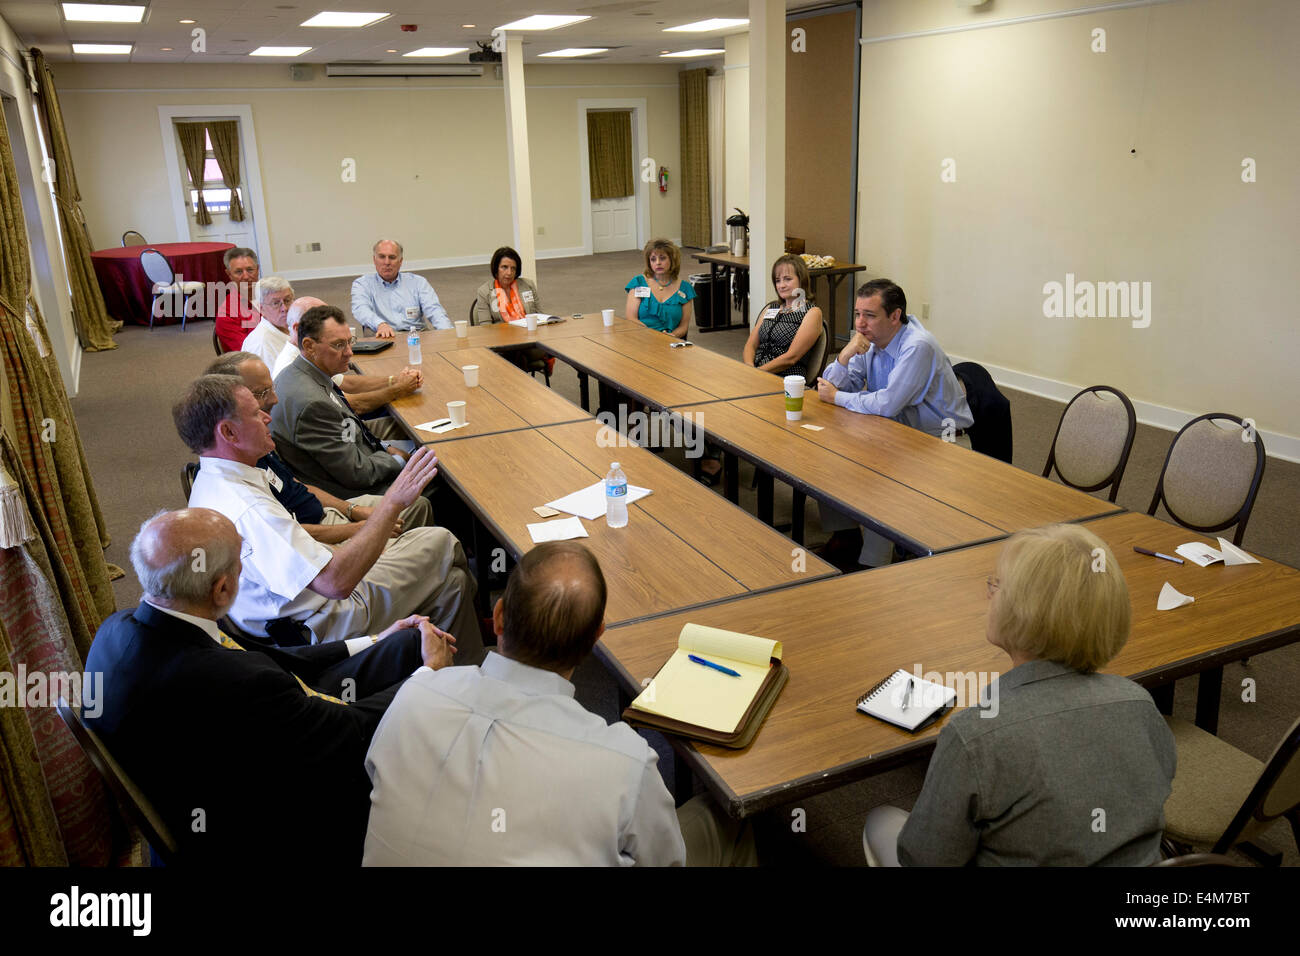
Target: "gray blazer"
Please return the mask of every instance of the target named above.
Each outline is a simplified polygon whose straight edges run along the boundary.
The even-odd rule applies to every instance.
[[[472,310],[471,325],[484,325],[503,321],[499,312],[493,310],[493,290],[494,280],[489,280],[478,288],[476,302]],[[527,312],[542,312],[540,297],[535,285],[528,279],[520,277],[516,279],[520,297]],[[533,294],[531,303],[525,296],[525,292]]]
[[[382,448],[373,451],[367,443],[363,424],[356,414],[334,390],[328,377],[300,355],[274,379],[279,402],[272,410],[271,432],[279,454],[299,479],[344,499],[363,494],[382,494],[402,469],[402,463]]]

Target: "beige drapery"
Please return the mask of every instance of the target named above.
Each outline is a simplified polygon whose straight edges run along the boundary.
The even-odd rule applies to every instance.
[[[587,118],[591,200],[626,197],[633,194],[634,188],[630,111],[588,111]]]
[[[7,128],[0,113],[0,338],[0,463],[21,489],[21,504],[35,536],[25,544],[0,549],[0,671],[14,673],[20,663],[30,672],[80,672],[95,629],[115,607],[102,548],[109,542],[76,427],[43,320],[31,296],[27,233]],[[40,707],[0,707],[0,863],[103,865],[112,861],[108,804],[99,779],[50,706]]]
[[[708,74],[707,68],[679,72],[679,112],[680,128],[682,245],[706,248],[711,244],[711,215],[709,197],[709,141]]]
[[[73,308],[72,319],[82,348],[88,352],[117,348],[112,337],[122,324],[109,318],[90,258],[91,249],[80,204],[81,200],[65,126],[52,74],[40,50],[33,48],[32,53],[38,89],[38,103],[54,168],[55,194],[59,209],[59,219]]]
[[[207,130],[213,146],[214,154],[222,175],[224,185],[229,188],[231,193],[229,213],[231,221],[244,221],[245,215],[238,191],[241,184],[239,161],[239,136],[238,123],[233,120],[208,123]]]
[[[212,221],[211,216],[207,209],[203,191],[206,150],[205,135],[206,127],[205,123],[177,123],[176,126],[181,144],[184,159],[192,182],[192,186],[196,191],[195,210],[196,222],[200,225],[209,225]]]

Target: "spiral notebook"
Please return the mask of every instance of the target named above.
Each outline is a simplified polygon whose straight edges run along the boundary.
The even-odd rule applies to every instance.
[[[877,684],[858,699],[857,710],[912,732],[936,720],[953,707],[957,696],[954,689],[922,679],[899,669]]]

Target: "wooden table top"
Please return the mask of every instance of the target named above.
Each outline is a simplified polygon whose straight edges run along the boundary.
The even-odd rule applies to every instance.
[[[441,473],[516,559],[533,546],[526,524],[543,521],[531,509],[603,479],[611,460],[619,460],[631,483],[652,489],[654,494],[629,506],[629,524],[623,529],[609,529],[602,518],[583,522],[590,537],[580,540],[595,554],[606,576],[609,592],[606,617],[610,623],[635,619],[767,588],[781,587],[839,573],[809,553],[796,557],[792,542],[646,450],[634,446],[608,447],[619,441],[615,432],[593,421],[587,421],[436,444]]]
[[[763,418],[739,407],[741,403],[724,402],[673,409],[689,415],[714,440],[819,501],[825,501],[917,554],[937,552],[1003,537],[1005,531],[806,438],[814,433],[785,420],[783,398],[767,398],[759,400],[772,406],[771,414]]]
[[[541,343],[545,350],[570,364],[580,372],[615,385],[621,391],[638,401],[655,408],[714,401],[715,397],[697,384],[685,382],[669,374],[647,366],[640,358],[634,358],[612,349],[590,337],[569,337],[549,340]],[[619,332],[619,338],[632,332]],[[690,348],[672,351],[695,351]]]
[[[987,577],[994,571],[1001,544],[995,543],[675,614],[607,630],[596,649],[628,691],[638,691],[672,653],[682,624],[689,621],[783,640],[790,678],[754,742],[741,752],[678,740],[674,742],[732,816],[742,816],[856,780],[927,753],[944,723],[913,734],[855,712],[856,698],[898,667],[913,673],[937,672],[959,692],[959,706],[972,701],[978,688],[1009,668],[1009,658],[986,641]],[[1134,543],[1170,554],[1178,544],[1203,537],[1145,515],[1126,513],[1089,521],[1087,527],[1108,543],[1126,575],[1133,608],[1132,638],[1105,671],[1127,676],[1150,687],[1300,640],[1300,571],[1261,558],[1260,565],[1183,567],[1132,552]],[[1166,612],[1155,611],[1157,595],[1165,581],[1197,599],[1194,604]]]
[[[755,396],[784,394],[782,377],[758,369],[742,362],[695,345],[671,349],[670,344],[677,340],[667,334],[644,328],[640,330],[614,336],[605,336],[599,343],[605,348],[636,360],[646,367],[663,373],[699,389],[715,399],[732,399]],[[597,341],[590,336],[587,341]]]
[[[802,421],[785,423],[783,398],[758,398],[733,402],[734,406],[860,464],[1006,532],[1057,522],[1073,521],[1120,512],[1119,506],[1015,467],[1011,465],[880,416],[862,414],[819,401],[814,392],[806,392]],[[801,428],[804,423],[822,426],[822,432]]]
[[[529,426],[549,425],[591,419],[589,412],[574,404],[533,376],[525,373],[510,361],[487,348],[468,348],[438,352],[437,356],[460,372],[464,365],[475,364],[479,365],[479,385],[469,392],[483,392],[509,408]]]
[[[493,323],[469,327],[465,339],[457,336],[455,330],[426,330],[420,334],[423,353],[450,351],[473,348],[513,349],[529,347],[553,339],[601,335],[646,329],[640,322],[633,322],[616,315],[613,327],[605,328],[599,312],[575,319],[570,316],[561,316],[564,321],[543,325],[531,333],[525,328],[503,323]],[[404,332],[396,341],[394,348],[374,356],[356,356],[357,363],[384,356],[400,357],[404,365],[407,352]]]

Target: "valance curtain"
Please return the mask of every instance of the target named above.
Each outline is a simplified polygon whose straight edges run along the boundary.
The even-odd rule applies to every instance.
[[[195,210],[196,222],[200,225],[209,225],[212,221],[211,216],[206,207],[203,190],[206,149],[205,137],[206,125],[202,123],[177,123],[176,127],[181,144],[184,160],[192,182],[192,188],[196,191]]]
[[[587,116],[591,200],[597,200],[630,196],[634,194],[634,184],[630,111],[588,111]]]
[[[680,129],[682,245],[706,248],[711,244],[711,215],[709,197],[709,137],[708,72],[706,68],[680,72],[679,77],[679,115]]]
[[[221,121],[208,124],[207,128],[213,147],[214,154],[223,178],[224,185],[229,188],[231,193],[229,213],[231,221],[244,221],[245,214],[238,192],[241,182],[239,160],[239,138],[238,123],[234,121]]]

